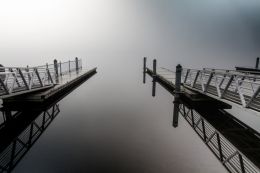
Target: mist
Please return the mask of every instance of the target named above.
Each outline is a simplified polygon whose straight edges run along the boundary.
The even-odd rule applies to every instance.
[[[195,1],[189,0],[165,0],[161,1],[149,0],[90,0],[86,1],[82,0],[71,1],[67,0],[50,0],[42,1],[26,0],[22,1],[16,0],[0,1],[0,55],[1,63],[7,66],[15,66],[38,65],[52,62],[54,58],[63,61],[77,57],[81,58],[89,64],[103,65],[107,67],[112,62],[123,60],[137,61],[144,56],[159,59],[162,64],[167,64],[170,68],[180,62],[184,67],[199,68],[205,67],[226,68],[232,68],[237,65],[253,66],[255,58],[260,55],[260,9],[260,2],[256,0],[216,0],[212,1],[200,0]]]

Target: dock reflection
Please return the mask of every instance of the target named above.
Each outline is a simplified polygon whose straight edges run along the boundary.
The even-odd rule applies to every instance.
[[[90,78],[97,73],[95,69],[82,80],[74,82],[74,84],[55,94],[50,98],[42,102],[37,102],[13,100],[7,102],[3,101],[3,106],[0,110],[0,173],[5,172],[11,172],[23,157],[30,149],[40,137],[57,116],[60,113],[59,102],[61,100],[69,94],[75,89]]]
[[[1,108],[0,113],[1,111],[1,117],[2,119],[0,127],[0,172],[11,172],[14,168],[28,151],[44,132],[52,122],[59,113],[60,111],[58,103],[55,102],[43,107],[41,106],[32,108],[26,107],[23,109],[16,109],[8,107]]]

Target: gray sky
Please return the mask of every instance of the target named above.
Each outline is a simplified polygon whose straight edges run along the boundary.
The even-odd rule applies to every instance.
[[[162,65],[172,66],[182,62],[184,67],[203,67],[230,68],[236,65],[254,65],[255,58],[260,55],[260,0],[254,0],[174,0],[61,0],[47,0],[43,1],[29,0],[9,0],[0,2],[0,61],[7,66],[19,66],[44,64],[52,61],[54,57],[64,61],[77,56],[97,66],[101,64],[105,66],[109,64],[108,60],[114,61],[119,60],[131,60],[136,61],[144,56],[155,57],[159,59]]]

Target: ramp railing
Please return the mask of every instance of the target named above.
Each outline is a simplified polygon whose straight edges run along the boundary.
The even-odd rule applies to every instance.
[[[207,95],[212,95],[218,97],[216,98],[227,100],[235,103],[241,105],[246,108],[250,108],[257,111],[260,111],[260,73],[242,73],[234,70],[230,70],[214,69],[205,68],[201,70],[193,69],[183,69],[182,74],[182,80],[183,86],[200,92]],[[169,69],[161,67],[157,72],[157,73],[173,83],[175,82],[175,72]]]
[[[27,93],[54,86],[58,81],[59,77],[75,71],[77,72],[82,69],[82,60],[77,58],[73,61],[61,62],[58,63],[55,59],[53,64],[48,64],[40,66],[32,67],[0,67],[0,99],[17,95]]]
[[[0,172],[3,173],[7,173],[11,172],[14,168],[25,155],[31,148],[33,145],[45,131],[48,127],[53,121],[56,118],[60,111],[58,103],[45,110],[41,112],[40,112],[37,118],[28,123],[27,127],[24,128],[10,143],[5,146],[1,146],[6,141],[2,141],[1,145],[0,146],[1,150],[0,153]],[[11,119],[8,125],[7,121],[2,122],[0,126],[0,132],[7,126],[11,123],[13,123]],[[5,114],[5,110],[0,110],[0,113]],[[11,115],[11,116],[14,120],[16,115]],[[16,114],[21,114],[23,113],[18,111]],[[6,139],[2,139],[0,140],[5,140]]]
[[[54,73],[53,69],[51,69],[39,67],[26,68],[22,67],[0,67],[0,98],[13,95],[27,91],[31,91],[46,87],[52,86],[54,83]]]
[[[230,70],[208,69],[204,68],[203,70],[187,69],[183,70],[183,85],[199,91],[206,94],[210,94],[216,96],[221,99],[225,99],[236,103],[241,105],[246,108],[250,108],[255,110],[260,111],[260,95],[259,97],[260,89],[260,74],[251,74],[243,73],[236,71]]]
[[[258,173],[259,169],[245,156],[233,145],[206,120],[197,112],[194,110],[189,108],[182,104],[181,106],[180,104],[180,112],[181,114],[184,118],[190,125],[209,148],[221,162],[228,170],[229,172],[236,173]]]

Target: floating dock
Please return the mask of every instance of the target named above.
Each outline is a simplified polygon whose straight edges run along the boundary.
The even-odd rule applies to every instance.
[[[14,168],[25,155],[31,148],[34,144],[41,136],[59,113],[60,109],[58,103],[62,99],[80,85],[93,76],[96,72],[96,67],[91,70],[87,71],[80,70],[82,71],[66,73],[60,76],[58,81],[53,88],[46,90],[38,92],[33,92],[29,94],[22,94],[18,96],[15,96],[4,99],[4,107],[0,108],[0,114],[2,113],[2,118],[3,122],[0,122],[0,172],[11,172]]]
[[[153,81],[152,95],[155,96],[156,83],[158,83],[168,91],[175,97],[173,122],[176,115],[176,109],[180,113],[209,148],[227,169],[228,171],[234,173],[239,172],[243,173],[260,172],[260,134],[250,127],[224,110],[232,107],[221,100],[209,96],[204,89],[204,93],[195,88],[190,87],[185,84],[188,76],[181,81],[181,76],[186,76],[182,74],[177,75],[178,68],[176,66],[176,77],[171,73],[170,75],[165,73],[165,70],[159,72],[156,68],[156,59],[153,63],[153,70],[146,67],[146,58],[144,58],[144,72],[143,70],[144,84],[146,81],[146,73],[152,77]],[[190,82],[196,83],[198,75],[195,75],[195,80]],[[179,79],[179,91],[177,84]],[[186,70],[184,74],[189,74]],[[207,84],[209,86],[211,78]],[[232,82],[232,77],[229,81]],[[253,81],[256,77],[254,75]],[[176,97],[178,98],[176,102]],[[175,80],[168,80],[173,79]]]
[[[88,71],[83,71],[77,72],[77,71],[69,73],[65,75],[59,76],[57,82],[53,87],[46,90],[44,90],[27,94],[21,94],[17,96],[10,97],[3,99],[3,103],[4,105],[17,103],[19,103],[15,105],[23,104],[27,102],[34,103],[42,103],[50,99],[54,99],[56,97],[60,94],[62,94],[68,90],[79,85],[80,84],[85,81],[96,73],[96,68],[94,68]]]

